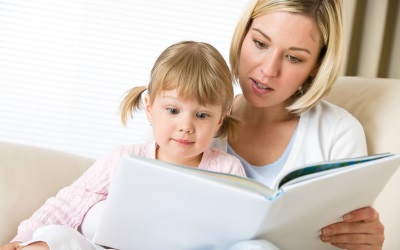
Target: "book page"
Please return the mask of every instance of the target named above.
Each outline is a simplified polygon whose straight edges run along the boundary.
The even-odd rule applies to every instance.
[[[256,193],[270,199],[270,198],[275,196],[278,190],[273,190],[267,186],[259,182],[252,179],[240,176],[225,173],[217,172],[210,171],[196,168],[183,166],[164,162],[158,161],[163,167],[167,167],[175,170],[189,173],[194,175],[198,175],[200,177],[209,179],[218,182],[223,183],[230,186]]]
[[[267,216],[264,221],[259,237],[267,239],[282,249],[314,249],[323,250],[338,249],[328,244],[322,243],[319,238],[321,228],[336,222],[342,221],[342,216],[347,213],[356,209],[372,205],[374,201],[399,167],[400,163],[400,154],[375,160],[357,164],[345,171],[337,171],[331,174],[309,179],[302,182],[295,183],[291,185],[285,185],[281,188],[282,194],[274,202],[269,209]]]
[[[157,249],[161,245],[168,249],[212,249],[225,250],[237,242],[255,239],[265,239],[275,244],[281,249],[316,249],[320,250],[337,249],[329,244],[322,243],[319,238],[321,228],[335,222],[340,221],[344,214],[359,208],[372,205],[374,201],[400,164],[400,154],[358,164],[344,171],[339,171],[284,186],[271,199],[260,194],[266,188],[252,180],[232,175],[176,166],[158,161],[142,158],[123,158],[115,174],[101,219],[94,238],[94,242],[119,249],[151,249]]]
[[[313,178],[317,178],[323,175],[330,174],[337,171],[345,171],[345,168],[349,168],[353,165],[378,159],[394,155],[389,153],[379,154],[370,156],[351,158],[349,158],[316,164],[311,165],[295,170],[284,176],[279,182],[278,189],[284,185],[289,185],[295,183]]]

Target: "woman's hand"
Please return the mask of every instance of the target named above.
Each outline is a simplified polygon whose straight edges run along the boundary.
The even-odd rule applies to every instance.
[[[332,245],[342,249],[355,250],[381,250],[384,239],[384,227],[379,219],[379,215],[377,211],[370,207],[366,207],[351,212],[343,216],[344,221],[330,225],[322,229],[321,239],[323,242],[332,244]]]

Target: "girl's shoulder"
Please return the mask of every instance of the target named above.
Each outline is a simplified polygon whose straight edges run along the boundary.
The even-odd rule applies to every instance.
[[[155,156],[155,143],[156,142],[152,141],[151,142],[147,142],[139,144],[132,144],[119,146],[115,148],[106,154],[103,158],[120,158],[125,156],[134,155],[147,157],[152,158],[154,158],[153,155]]]
[[[213,147],[209,147],[203,154],[202,161],[199,167],[200,168],[212,171],[226,173],[233,174],[241,176],[246,176],[244,169],[239,159],[236,157],[227,153],[228,152]]]

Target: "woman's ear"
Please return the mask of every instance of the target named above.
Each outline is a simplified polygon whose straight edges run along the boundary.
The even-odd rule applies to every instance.
[[[152,108],[150,98],[151,97],[147,94],[146,93],[144,97],[144,101],[146,116],[150,124],[152,124]]]
[[[319,70],[320,66],[320,64],[317,64],[313,70],[311,71],[310,76],[310,77],[315,78],[315,77],[317,74]]]

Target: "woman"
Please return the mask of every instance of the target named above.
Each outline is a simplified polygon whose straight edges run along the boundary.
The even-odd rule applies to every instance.
[[[306,164],[343,158],[367,155],[365,135],[359,122],[346,111],[322,100],[328,93],[338,76],[342,60],[342,0],[251,0],[240,19],[233,36],[230,53],[230,62],[233,75],[244,93],[236,97],[231,114],[241,121],[237,140],[231,138],[227,141],[215,141],[215,145],[240,158],[248,176],[269,185],[273,184],[277,177],[295,168]],[[379,219],[378,214],[372,207],[357,210],[343,216],[344,221],[322,228],[321,240],[343,249],[381,249],[384,237],[382,224]]]

